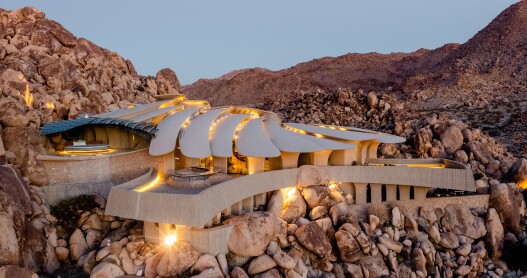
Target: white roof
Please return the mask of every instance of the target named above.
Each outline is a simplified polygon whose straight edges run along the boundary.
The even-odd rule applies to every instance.
[[[212,130],[210,136],[210,144],[211,152],[213,156],[222,157],[231,157],[233,154],[232,148],[233,144],[233,139],[234,133],[239,124],[246,118],[252,115],[248,114],[231,114],[219,119],[215,122],[216,126]]]
[[[175,149],[179,132],[182,126],[195,112],[199,111],[200,107],[190,107],[188,108],[169,115],[164,118],[157,127],[158,131],[155,136],[151,141],[150,145],[149,150],[150,155],[155,156],[163,155],[169,153]]]
[[[244,124],[238,132],[237,138],[235,134],[235,145],[238,152],[243,155],[250,157],[277,157],[281,155],[280,151],[267,136],[263,128],[263,122],[261,118],[250,119],[250,120]]]
[[[407,140],[405,138],[397,136],[390,134],[378,132],[373,131],[359,128],[351,127],[343,127],[331,125],[318,125],[319,127],[333,129],[345,130],[354,132],[361,132],[380,135],[382,136],[373,140],[378,141],[382,143],[403,143]]]
[[[182,154],[188,157],[195,158],[201,158],[211,156],[211,148],[209,142],[209,133],[214,120],[222,113],[227,110],[224,108],[222,109],[211,109],[193,119],[186,128],[181,130],[179,136],[179,144]],[[232,141],[232,134],[229,139]]]
[[[307,132],[315,134],[319,134],[323,136],[327,136],[351,141],[355,141],[370,140],[378,138],[383,136],[379,134],[362,132],[346,131],[334,129],[325,128],[317,126],[313,126],[304,124],[294,123],[288,123],[285,125],[298,129],[303,130]]]
[[[161,106],[165,104],[169,104],[175,100],[164,100],[166,101],[155,102],[141,105],[137,105],[137,106],[133,108],[129,108],[121,109],[106,113],[97,115],[93,117],[102,118],[113,118],[124,119],[128,120],[137,116],[156,110]]]
[[[308,135],[304,135],[287,130],[283,128],[275,122],[271,121],[263,122],[263,127],[267,135],[271,140],[274,145],[281,151],[288,152],[315,152],[324,150],[325,148],[315,142],[308,139]]]
[[[321,146],[326,150],[341,150],[354,148],[357,147],[353,144],[341,142],[339,141],[322,138],[311,136],[306,135],[306,138],[311,141]]]
[[[182,105],[178,105],[176,106],[172,106],[164,108],[162,108],[143,114],[142,114],[131,119],[130,120],[130,121],[137,122],[149,121],[153,119],[154,118],[161,116],[170,112],[174,110],[183,108],[183,106]]]

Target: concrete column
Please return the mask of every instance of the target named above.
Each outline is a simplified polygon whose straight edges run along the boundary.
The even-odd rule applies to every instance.
[[[222,213],[226,216],[228,216],[232,214],[231,206],[229,206],[229,207],[223,210]]]
[[[171,152],[162,156],[163,168],[163,172],[165,176],[167,176],[174,173],[175,167],[176,167],[175,162],[175,160],[174,151]]]
[[[258,207],[261,205],[266,206],[267,198],[267,193],[262,193],[255,196],[255,206]]]
[[[356,150],[354,149],[346,149],[344,150],[334,150],[330,155],[328,164],[334,166],[351,166],[356,160]]]
[[[221,221],[221,212],[219,212],[213,219],[213,224],[219,224]]]
[[[355,160],[359,166],[363,164],[363,158],[362,160],[363,154],[362,156],[362,151],[364,147],[365,141],[351,141],[349,142],[355,145],[354,154],[355,152]]]
[[[355,194],[355,189],[352,183],[348,182],[341,182],[339,186],[344,193],[351,194],[353,197]]]
[[[144,222],[143,227],[143,232],[145,239],[147,242],[158,243],[159,241],[159,232],[158,228],[155,223],[151,222]]]
[[[371,142],[372,141],[363,141],[361,150],[360,164],[364,164],[368,156],[368,152]]]
[[[397,199],[397,185],[389,184],[387,184],[386,187],[386,201],[396,201]]]
[[[431,188],[427,187],[414,186],[414,199],[417,200],[422,200],[426,199],[426,195],[428,191]]]
[[[249,175],[261,172],[264,172],[265,160],[265,158],[261,157],[247,157],[247,161],[248,173]]]
[[[214,170],[221,169],[221,173],[227,174],[228,167],[227,158],[228,157],[213,157],[213,166]]]
[[[327,166],[328,164],[329,155],[330,155],[332,151],[330,150],[322,150],[324,151],[314,152],[313,155],[313,160],[312,158],[313,165],[320,166]]]
[[[278,170],[282,169],[282,158],[280,157],[272,157],[274,158],[269,158],[269,166],[270,170]]]
[[[410,186],[406,185],[398,185],[399,191],[399,200],[403,201],[410,200]]]
[[[198,166],[199,164],[200,159],[199,158],[195,158],[187,157],[183,155],[181,155],[182,163],[183,166],[186,167]]]
[[[366,158],[377,158],[377,150],[379,146],[381,143],[377,141],[373,141],[369,144],[368,149],[368,150]]]
[[[231,206],[231,208],[232,214],[237,215],[241,215],[243,211],[243,209],[242,202],[238,202]]]
[[[370,183],[371,201],[371,203],[381,203],[382,201],[382,184],[376,184]]]
[[[355,191],[355,200],[356,204],[363,204],[367,203],[367,183],[354,183]]]
[[[242,201],[242,209],[246,212],[252,212],[254,208],[254,197],[252,196],[248,198],[247,198]]]
[[[282,165],[282,169],[288,169],[297,168],[298,164],[298,161],[300,153],[296,152],[283,152],[281,153]]]

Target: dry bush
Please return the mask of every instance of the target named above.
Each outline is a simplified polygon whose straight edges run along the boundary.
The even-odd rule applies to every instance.
[[[389,214],[388,207],[383,203],[377,203],[375,204],[371,204],[368,209],[368,214],[370,215],[374,215],[378,217],[380,221],[380,225],[384,224],[388,219],[389,221]]]

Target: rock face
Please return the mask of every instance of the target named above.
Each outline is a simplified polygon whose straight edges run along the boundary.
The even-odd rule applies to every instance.
[[[228,242],[229,250],[235,254],[241,256],[258,256],[264,253],[266,248],[270,241],[278,237],[284,238],[286,234],[286,228],[284,222],[270,213],[266,212],[254,212],[252,213],[248,213],[241,216],[236,216],[229,219],[224,223],[233,225],[232,233]]]
[[[156,269],[158,275],[168,277],[176,276],[181,274],[195,264],[199,257],[199,253],[194,250],[191,245],[185,242],[178,242],[166,249],[161,257]]]
[[[77,38],[57,22],[45,18],[45,13],[34,8],[27,7],[19,10],[0,10],[1,23],[0,44],[0,122],[4,130],[2,135],[7,150],[16,154],[14,163],[33,184],[44,186],[47,182],[46,176],[35,156],[44,151],[37,128],[47,122],[72,118],[83,113],[102,113],[125,107],[130,103],[147,103],[155,100],[154,96],[160,94],[175,94],[179,92],[179,82],[175,73],[169,69],[160,70],[155,77],[144,77],[137,74],[131,62],[112,52],[102,48],[85,39]]]
[[[272,212],[275,215],[287,221],[298,217],[302,217],[306,214],[306,210],[307,206],[305,201],[299,189],[293,187],[291,188],[286,188],[276,191],[273,195],[269,201],[268,206],[268,211]]]
[[[495,184],[490,184],[490,191],[489,206],[495,209],[504,223],[504,227],[509,231],[516,233],[520,232],[520,212],[518,208],[520,207],[522,197],[519,193],[516,185],[509,185],[501,183]]]

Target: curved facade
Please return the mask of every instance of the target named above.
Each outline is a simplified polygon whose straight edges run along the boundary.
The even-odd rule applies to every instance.
[[[443,160],[393,160],[377,159],[377,147],[383,143],[403,143],[406,139],[389,134],[349,127],[284,123],[272,112],[238,106],[211,108],[206,101],[187,100],[183,95],[164,96],[159,102],[142,105],[132,105],[128,108],[94,116],[88,116],[85,120],[57,125],[49,124],[42,129],[50,149],[60,156],[63,144],[108,144],[110,148],[122,153],[132,152],[140,147],[147,148],[154,172],[150,177],[142,177],[111,188],[106,208],[106,214],[145,221],[145,235],[148,240],[157,240],[159,229],[177,229],[186,231],[183,238],[193,244],[199,252],[213,253],[224,252],[226,239],[230,231],[228,225],[221,225],[222,216],[255,210],[266,206],[268,194],[279,189],[298,186],[302,173],[314,169],[325,176],[333,184],[338,184],[342,190],[351,194],[357,204],[397,200],[424,199],[429,188],[439,188],[467,191],[474,191],[474,181],[470,170],[457,163]],[[146,140],[138,142],[126,129],[117,130],[124,122],[124,127],[136,126],[140,128]],[[74,160],[88,160],[90,155],[101,156],[108,155],[103,153],[91,153],[85,158],[80,154],[67,154],[78,157]],[[96,124],[102,122],[112,124],[111,129]]]

